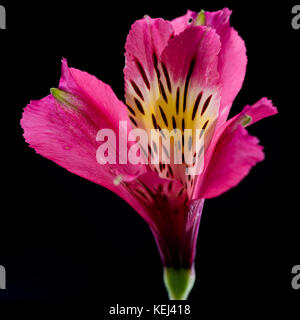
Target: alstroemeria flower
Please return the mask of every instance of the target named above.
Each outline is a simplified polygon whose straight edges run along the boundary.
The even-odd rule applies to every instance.
[[[194,265],[197,236],[204,199],[216,197],[238,184],[256,163],[263,160],[264,154],[257,138],[249,135],[245,127],[265,117],[275,114],[277,110],[268,99],[263,98],[253,105],[245,107],[242,112],[231,119],[227,120],[232,103],[243,83],[247,60],[244,42],[229,24],[230,11],[226,9],[216,12],[190,12],[172,21],[151,18],[147,16],[133,24],[126,41],[126,64],[124,69],[126,105],[117,99],[111,88],[90,74],[69,67],[64,59],[62,65],[62,75],[58,89],[52,89],[50,95],[39,101],[32,101],[25,109],[21,123],[25,139],[36,152],[62,166],[71,172],[105,187],[116,193],[131,205],[149,225],[156,241],[164,268],[164,278],[170,299],[186,299],[193,285],[195,276]],[[183,156],[183,164],[121,164],[121,160],[114,164],[107,163],[100,166],[96,159],[96,153],[100,143],[96,138],[98,130],[105,128],[111,129],[119,136],[119,121],[128,121],[128,135],[133,128],[145,129],[148,134],[153,129],[199,129],[203,130],[204,144],[200,152],[204,160],[204,167],[200,174],[192,176],[186,174],[186,164]],[[194,148],[196,137],[192,135],[186,148]],[[146,152],[155,153],[158,146],[149,144]],[[120,146],[120,140],[115,147],[117,153]]]

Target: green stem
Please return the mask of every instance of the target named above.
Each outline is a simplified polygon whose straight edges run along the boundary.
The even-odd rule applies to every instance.
[[[193,287],[195,280],[195,275],[194,266],[190,269],[182,269],[184,268],[178,269],[172,268],[164,268],[164,281],[170,300],[186,300]]]

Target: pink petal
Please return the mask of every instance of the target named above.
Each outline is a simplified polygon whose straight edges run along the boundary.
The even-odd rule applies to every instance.
[[[163,264],[166,266],[182,268],[191,268],[195,259],[196,244],[199,226],[204,200],[202,199],[192,201],[188,201],[188,195],[179,181],[162,179],[156,174],[152,172],[148,172],[137,179],[126,184],[131,193],[138,202],[143,206],[137,209],[138,213],[143,217],[150,227],[158,246]]]
[[[219,83],[219,74],[217,69],[218,65],[218,56],[221,46],[218,36],[214,30],[203,26],[191,26],[178,35],[173,37],[169,42],[168,45],[162,54],[161,59],[167,68],[170,76],[175,84],[177,83],[184,84],[191,71],[190,80],[191,86],[194,87],[206,88],[217,87]]]
[[[176,18],[171,21],[173,28],[175,32],[175,35],[177,35],[183,31],[189,26],[189,22],[191,18],[196,18],[194,17],[198,14],[197,13],[190,10],[188,10],[186,14],[182,16]]]
[[[222,85],[222,93],[219,125],[226,121],[233,101],[241,88],[244,80],[246,70],[247,60],[245,44],[234,28],[230,27],[229,19],[232,12],[226,8],[222,10],[214,12],[205,12],[206,20],[206,25],[212,26],[220,37],[221,43],[221,50],[219,56],[219,60],[218,71],[219,69]]]
[[[251,137],[241,125],[244,121],[246,116],[251,116],[248,126],[259,120],[277,113],[277,109],[273,105],[271,101],[266,98],[263,98],[251,106],[249,105],[245,106],[241,113],[238,114],[219,127],[217,128],[210,146],[205,156],[205,173],[199,182],[194,195],[194,198],[202,197],[207,198],[214,197],[224,192],[238,184],[247,174],[252,166],[257,162],[263,159],[262,147],[258,145],[258,141],[255,137]],[[254,161],[256,156],[258,160]]]
[[[75,95],[75,96],[79,95],[88,101],[89,105],[97,109],[101,114],[101,119],[104,118],[111,123],[112,129],[117,129],[119,125],[119,121],[128,121],[128,113],[126,108],[122,101],[117,98],[110,86],[104,83],[100,80],[86,72],[73,68],[68,68],[67,60],[63,58],[62,65],[62,74],[59,85],[59,88]],[[85,112],[90,112],[90,108],[86,108]]]
[[[75,69],[69,69],[65,59],[62,65],[62,77],[60,83],[60,89],[74,95],[74,108],[63,105],[50,95],[38,101],[33,101],[25,108],[21,122],[24,132],[25,139],[36,152],[60,165],[69,171],[112,190],[119,192],[114,183],[116,176],[121,175],[126,180],[130,180],[145,171],[144,166],[115,165],[111,164],[100,165],[96,158],[96,152],[100,144],[96,139],[97,132],[103,128],[109,128],[115,131],[118,137],[118,130],[119,120],[128,121],[127,110],[123,103],[117,99],[110,87],[93,76]]]
[[[220,136],[227,127],[233,123],[240,124],[242,124],[246,127],[253,124],[258,121],[264,118],[277,114],[278,112],[277,108],[273,106],[272,101],[264,97],[252,105],[246,105],[241,112],[224,123],[217,129],[214,139],[214,142],[218,140]],[[245,125],[243,124],[245,120],[245,116],[246,117],[250,116],[249,122]]]
[[[170,38],[173,33],[173,29],[171,23],[160,18],[153,19],[148,16],[140,20],[137,20],[132,26],[126,40],[125,49],[126,64],[124,69],[125,77],[127,72],[137,76],[141,77],[140,70],[136,63],[137,59],[143,67],[147,77],[149,76],[148,80],[152,79],[155,73],[153,61],[153,53],[156,53],[159,57],[166,46]]]
[[[254,104],[245,106],[241,113],[236,116],[240,117],[239,116],[247,115],[251,117],[251,121],[249,125],[254,123],[266,117],[268,117],[274,115],[278,113],[277,108],[273,106],[272,101],[264,97],[265,98],[262,98]]]
[[[197,197],[202,198],[210,198],[218,196],[238,184],[249,172],[252,167],[258,162],[264,159],[263,147],[258,144],[259,142],[257,138],[249,135],[246,129],[239,124],[236,128],[235,123],[234,123],[225,129],[214,148],[212,156],[207,168],[206,169],[199,188],[198,191]]]
[[[221,45],[221,49],[219,54],[218,69],[222,86],[220,114],[218,121],[219,125],[225,122],[228,116],[232,103],[242,86],[244,79],[246,70],[247,60],[245,44],[235,29],[230,26],[229,18],[232,12],[226,8],[225,9],[213,12],[206,11],[205,14],[206,20],[205,25],[213,28],[220,37]],[[173,20],[172,23],[176,35],[190,27],[189,20],[196,18],[197,14],[198,13],[188,10],[186,14]]]
[[[187,29],[172,38],[163,52],[159,60],[158,67],[160,71],[160,78],[162,95],[155,105],[155,114],[159,127],[171,130],[176,127],[180,129],[182,134],[184,129],[190,129],[194,130],[190,151],[193,155],[192,147],[196,142],[195,129],[201,129],[205,130],[205,148],[209,145],[210,138],[214,129],[214,124],[218,116],[220,99],[219,74],[217,70],[218,62],[218,55],[220,48],[220,42],[218,36],[213,29],[202,26],[190,26]],[[186,162],[182,165],[176,165],[171,161],[172,169],[176,177],[182,180],[188,187],[190,193],[194,183],[190,176],[186,174]],[[177,149],[177,142],[173,144]],[[162,171],[161,176],[166,173]]]
[[[159,89],[157,76],[155,66],[156,60],[166,46],[170,38],[173,33],[173,29],[171,23],[160,18],[152,19],[148,16],[143,19],[136,21],[132,26],[127,38],[125,46],[125,66],[124,70],[125,84],[125,90],[126,102],[131,108],[136,109],[136,98],[146,109],[150,108],[152,101],[155,101],[159,95]]]

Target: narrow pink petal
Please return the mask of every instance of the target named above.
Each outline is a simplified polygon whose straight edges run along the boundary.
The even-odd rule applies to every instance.
[[[230,119],[221,125],[217,130],[215,136],[213,140],[216,141],[218,140],[220,136],[226,128],[230,125],[235,122],[237,124],[235,125],[242,124],[243,124],[245,120],[245,117],[250,116],[250,119],[247,120],[250,122],[243,126],[245,126],[246,127],[253,124],[258,121],[266,117],[268,117],[277,114],[278,112],[277,108],[273,106],[273,102],[265,97],[264,97],[252,105],[246,105],[241,112]]]
[[[89,106],[94,106],[101,114],[101,118],[105,117],[106,120],[110,122],[114,129],[118,128],[119,124],[119,121],[128,121],[128,114],[127,109],[123,103],[123,102],[118,99],[110,86],[88,73],[74,68],[68,68],[67,60],[63,58],[62,65],[62,74],[59,85],[59,88],[75,95],[75,96],[79,95],[88,101]],[[89,112],[90,108],[85,110],[85,111]]]
[[[171,23],[160,18],[154,19],[147,17],[137,21],[133,24],[127,38],[125,46],[125,66],[124,70],[125,84],[125,94],[127,104],[130,104],[131,108],[136,108],[134,101],[138,99],[141,104],[145,105],[145,108],[149,108],[152,101],[156,100],[159,94],[159,89],[157,75],[155,66],[157,58],[165,48],[170,38],[173,33],[173,29]]]
[[[225,129],[214,148],[212,156],[203,176],[197,196],[199,198],[210,198],[218,196],[238,184],[249,172],[252,167],[258,162],[264,160],[264,154],[257,138],[249,135],[246,129],[241,125],[235,126],[235,122]]]
[[[137,20],[132,26],[126,40],[125,48],[126,52],[125,53],[126,63],[124,71],[125,73],[125,77],[127,77],[127,73],[131,75],[135,75],[141,77],[140,70],[136,63],[138,60],[144,69],[146,76],[152,79],[155,73],[153,58],[154,52],[158,56],[160,55],[166,46],[170,38],[173,33],[173,29],[171,23],[160,18],[153,19],[148,16],[140,20]]]
[[[277,114],[278,112],[277,108],[273,106],[272,101],[264,97],[265,98],[262,98],[254,104],[245,106],[240,115],[236,115],[239,116],[247,115],[251,117],[251,121],[249,122],[249,126],[250,125],[266,117],[268,117]]]
[[[122,102],[117,99],[110,87],[94,77],[84,72],[73,69],[69,69],[64,59],[62,67],[62,77],[59,88],[75,96],[75,104],[74,108],[63,105],[50,95],[39,101],[33,101],[25,108],[21,122],[24,132],[25,139],[36,152],[51,160],[65,168],[69,171],[112,190],[115,190],[114,179],[120,174],[125,180],[132,179],[145,170],[143,166],[133,166],[113,164],[109,164],[101,165],[97,162],[96,155],[97,150],[101,143],[95,140],[99,130],[105,128],[111,129],[118,135],[118,128],[119,120],[128,120],[126,108]]]
[[[222,10],[214,12],[205,12],[206,20],[206,25],[212,26],[220,37],[221,43],[221,50],[219,56],[219,60],[218,71],[219,69],[222,85],[222,93],[219,125],[226,121],[233,101],[241,88],[244,80],[246,70],[247,60],[245,44],[244,42],[235,29],[230,26],[229,18],[232,12],[226,8]]]

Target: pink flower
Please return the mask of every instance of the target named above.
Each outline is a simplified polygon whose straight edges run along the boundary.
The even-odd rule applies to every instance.
[[[62,61],[62,74],[58,89],[52,89],[51,94],[39,101],[32,101],[25,109],[21,123],[25,139],[36,152],[62,166],[71,172],[105,187],[116,193],[131,205],[150,226],[158,247],[164,268],[164,280],[171,299],[186,299],[195,280],[194,264],[197,236],[204,200],[218,196],[238,184],[255,164],[265,158],[257,137],[250,136],[245,127],[263,118],[278,113],[269,100],[263,98],[251,106],[246,106],[241,113],[227,121],[232,103],[242,85],[245,75],[247,60],[244,42],[229,24],[230,10],[224,9],[216,12],[188,12],[183,16],[171,21],[146,17],[133,23],[126,42],[126,64],[124,69],[126,105],[118,100],[110,87],[90,74],[68,67],[66,60]],[[95,158],[100,143],[96,138],[99,130],[105,128],[111,129],[119,136],[119,121],[128,121],[127,136],[134,127],[144,129],[149,135],[151,129],[203,129],[204,145],[196,156],[203,156],[203,171],[196,176],[186,174],[186,164],[162,163],[156,164],[122,164],[119,158],[116,164],[107,163],[100,165]],[[192,136],[185,147],[194,150],[197,137]],[[150,159],[160,146],[149,144],[148,151]],[[115,147],[117,154],[122,142],[128,143],[126,135],[122,135]]]

